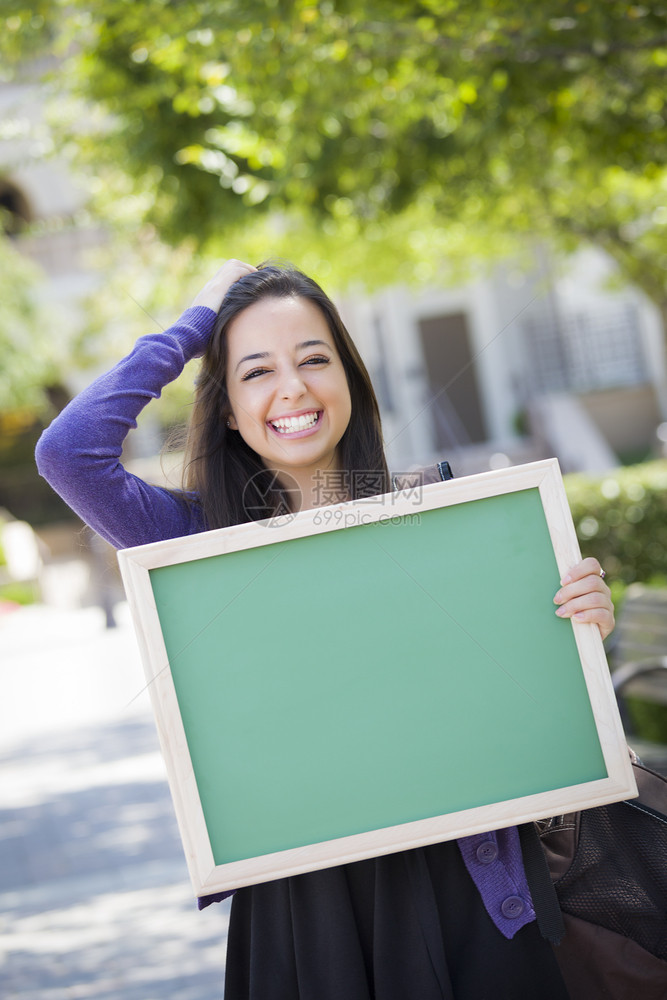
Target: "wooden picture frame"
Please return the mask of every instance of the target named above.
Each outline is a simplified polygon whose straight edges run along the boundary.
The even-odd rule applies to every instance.
[[[119,560],[141,650],[180,830],[195,892],[204,895],[629,798],[637,794],[598,627],[559,620],[552,600],[562,575],[581,558],[557,462],[549,460],[204,533],[123,550]]]

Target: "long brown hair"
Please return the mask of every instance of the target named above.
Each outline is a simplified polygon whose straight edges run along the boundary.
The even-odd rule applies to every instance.
[[[387,492],[391,487],[383,447],[379,408],[367,370],[335,306],[317,283],[298,270],[267,264],[237,280],[229,289],[221,305],[197,381],[192,412],[186,440],[185,490],[196,495],[208,528],[216,528],[272,516],[291,509],[289,493],[277,482],[276,475],[265,467],[256,452],[248,446],[239,433],[226,426],[231,408],[226,388],[227,360],[227,332],[231,323],[239,313],[263,298],[301,297],[313,302],[325,317],[344,368],[351,396],[351,417],[339,445],[341,469],[348,494],[352,499]]]

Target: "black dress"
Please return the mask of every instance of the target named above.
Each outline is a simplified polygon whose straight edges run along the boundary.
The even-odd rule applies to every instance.
[[[455,841],[240,889],[233,899],[228,940],[225,1000],[534,1000],[567,1000],[568,996],[551,947],[541,936],[535,922],[525,925],[510,941],[494,926],[466,869]]]

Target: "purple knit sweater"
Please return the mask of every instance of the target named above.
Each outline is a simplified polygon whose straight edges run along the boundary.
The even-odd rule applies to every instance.
[[[203,355],[217,314],[206,307],[191,307],[170,330],[140,338],[131,353],[74,399],[42,435],[35,450],[39,472],[62,498],[88,524],[117,549],[199,532],[207,528],[197,504],[165,489],[149,485],[126,471],[120,461],[124,441],[143,407],[181,373],[187,361]],[[509,939],[535,916],[522,862],[517,829],[510,829],[477,835],[457,841],[464,861],[495,925]],[[200,907],[229,894],[222,893],[200,900]]]

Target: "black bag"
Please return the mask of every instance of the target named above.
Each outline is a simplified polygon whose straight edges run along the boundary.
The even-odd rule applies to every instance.
[[[631,753],[639,794],[637,798],[542,821],[537,827],[563,916],[565,934],[554,950],[572,1000],[665,1000],[667,996],[667,779],[643,766],[635,754]]]

